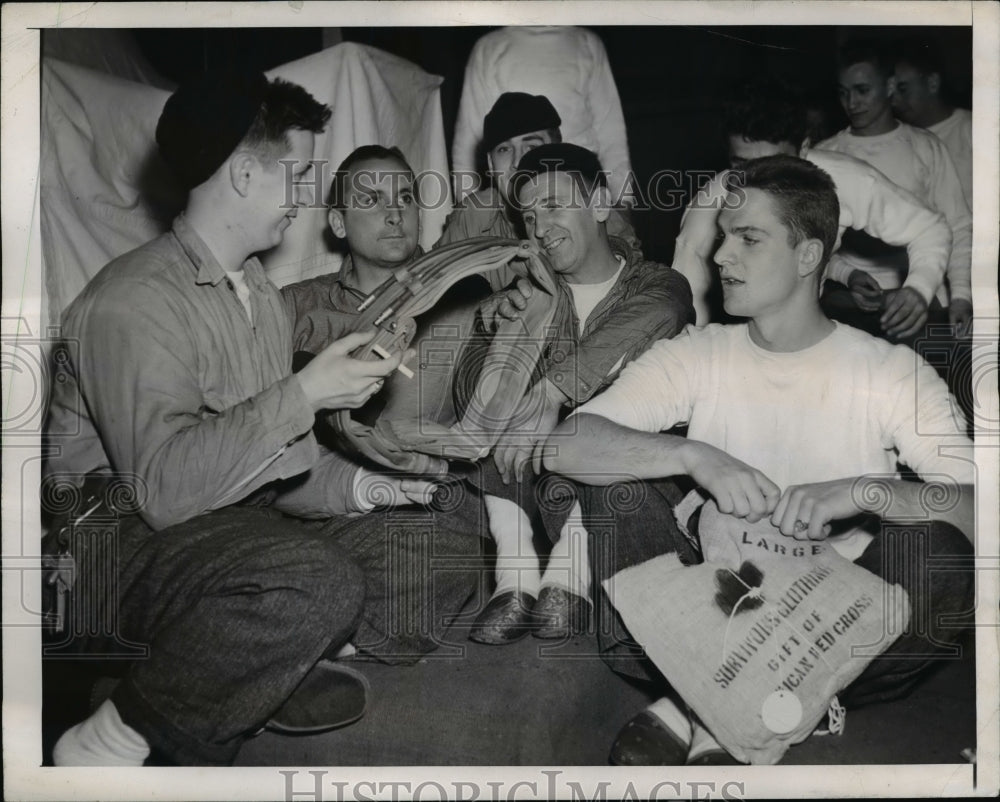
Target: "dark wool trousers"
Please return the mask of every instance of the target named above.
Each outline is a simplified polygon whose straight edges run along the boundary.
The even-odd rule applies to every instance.
[[[961,658],[961,648],[955,643],[972,621],[974,591],[973,550],[969,541],[958,529],[946,523],[925,521],[898,525],[885,524],[855,563],[908,592],[911,609],[910,622],[903,634],[838,696],[846,707],[899,698],[908,694],[926,669],[944,660]],[[643,482],[627,482],[605,487],[579,486],[585,524],[589,533],[599,645],[603,657],[617,673],[661,683],[665,680],[628,631],[600,584],[620,570],[666,553],[676,553],[685,565],[701,562],[700,553],[678,528],[672,509],[683,495],[671,479]],[[696,534],[696,515],[687,527]]]
[[[180,765],[225,765],[231,763],[244,739],[261,728],[323,655],[334,653],[349,640],[366,653],[391,662],[413,662],[436,645],[445,615],[457,613],[475,587],[476,575],[468,556],[479,554],[478,534],[436,527],[430,513],[384,514],[306,523],[260,507],[230,507],[154,532],[135,515],[118,519],[113,539],[87,545],[87,538],[76,537],[73,550],[79,571],[74,591],[70,650],[97,659],[132,657],[126,676],[111,696],[123,720],[170,760]]]

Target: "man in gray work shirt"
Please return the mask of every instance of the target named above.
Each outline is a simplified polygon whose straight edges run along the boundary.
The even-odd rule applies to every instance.
[[[141,765],[154,748],[169,763],[231,764],[245,738],[281,717],[284,703],[321,660],[349,642],[381,659],[405,662],[434,647],[432,634],[400,643],[387,635],[386,607],[409,611],[430,585],[430,570],[386,578],[386,524],[381,515],[359,516],[373,506],[355,464],[318,446],[311,432],[317,410],[360,407],[401,360],[365,362],[347,356],[373,333],[355,333],[329,345],[301,372],[291,375],[293,322],[255,254],[276,246],[306,200],[315,135],[323,130],[332,113],[301,87],[259,74],[210,75],[181,88],[168,99],[156,130],[160,152],[190,198],[168,233],[106,265],[65,312],[62,336],[79,350],[69,360],[67,381],[55,382],[47,434],[54,450],[47,467],[48,478],[126,479],[142,502],[137,514],[120,517],[113,572],[115,637],[148,646],[148,658],[135,662],[107,702],[61,737],[53,752],[56,765]],[[383,478],[375,489],[381,505],[429,500],[430,484]],[[356,719],[365,710],[364,678],[327,665],[325,677],[342,691]],[[74,542],[79,593],[103,599],[106,583]],[[459,576],[434,589],[435,600],[460,608],[475,578]],[[434,543],[448,551],[478,550],[475,538],[437,530]],[[90,654],[102,651],[98,638],[87,635],[76,645]],[[311,706],[322,715],[322,698]]]

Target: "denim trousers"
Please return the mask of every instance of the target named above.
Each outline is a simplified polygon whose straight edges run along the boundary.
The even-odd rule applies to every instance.
[[[421,510],[409,514],[381,513],[306,523],[262,507],[226,507],[154,533],[137,515],[122,516],[113,528],[113,546],[87,546],[85,538],[76,538],[73,550],[78,572],[71,603],[80,608],[67,650],[94,660],[128,658],[128,670],[111,696],[124,722],[142,734],[152,747],[179,765],[229,765],[243,741],[265,724],[322,656],[333,653],[350,640],[362,653],[391,662],[414,662],[437,645],[446,615],[457,613],[474,589],[478,577],[469,557],[480,555],[479,535],[460,526],[435,526],[435,518],[451,521],[450,515]]]
[[[911,610],[910,623],[900,637],[880,656],[874,659],[856,680],[838,695],[846,708],[907,696],[926,669],[945,660],[961,658],[960,635],[973,623],[974,583],[972,545],[959,529],[941,521],[923,521],[898,526],[885,523],[855,563],[892,584],[898,584],[908,592]],[[579,486],[584,520],[590,534],[591,563],[598,595],[595,601],[599,647],[603,658],[616,672],[663,685],[667,681],[632,638],[600,583],[619,571],[665,553],[676,553],[683,564],[696,564],[701,561],[700,549],[678,528],[673,509],[684,495],[672,479],[643,482],[625,482],[605,487]],[[690,532],[697,534],[697,512],[686,524]]]

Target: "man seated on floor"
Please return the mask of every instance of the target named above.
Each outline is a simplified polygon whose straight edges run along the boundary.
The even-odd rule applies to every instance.
[[[420,232],[420,209],[414,172],[399,149],[367,144],[349,154],[334,173],[327,201],[330,233],[347,248],[340,271],[282,287],[281,292],[294,323],[293,340],[296,367],[309,362],[313,355],[356,328],[365,299],[399,270],[424,254],[418,243]],[[480,303],[490,295],[490,286],[481,276],[467,276],[443,294],[434,307],[416,318],[417,334],[410,345],[430,361],[421,361],[417,376],[410,378],[398,371],[387,377],[384,387],[357,415],[371,426],[380,415],[395,419],[425,419],[448,425],[455,422],[451,383],[454,360],[433,358],[449,349],[455,349],[471,334],[474,315]]]
[[[835,187],[827,174],[803,159],[780,155],[750,161],[733,178],[732,191],[717,221],[723,239],[714,257],[720,273],[726,312],[749,322],[688,329],[673,340],[660,340],[628,366],[612,385],[555,430],[546,445],[545,467],[580,481],[585,524],[597,516],[604,522],[592,545],[597,580],[670,551],[689,564],[699,558],[673,518],[678,487],[666,477],[687,476],[714,498],[721,511],[754,522],[766,518],[795,540],[829,540],[839,553],[890,582],[904,586],[918,620],[839,697],[845,706],[904,696],[934,659],[927,655],[944,655],[961,630],[952,619],[972,609],[973,466],[970,447],[944,383],[914,351],[827,319],[818,302],[819,281],[837,236],[839,212]],[[707,764],[732,760],[702,727],[665,696],[623,729],[611,752],[617,764]],[[598,627],[604,656],[617,671],[652,681],[661,692],[669,692],[663,678],[629,639],[607,604],[608,619]],[[898,541],[881,527],[881,522],[926,520],[922,484],[898,479],[897,460],[927,480],[945,477],[953,486],[953,504],[922,532],[917,525]],[[645,502],[637,513],[616,510],[604,485],[645,480]],[[949,560],[949,572],[930,571],[929,557]],[[688,424],[687,437],[664,433],[679,422]],[[867,512],[870,526],[858,527],[852,519]]]
[[[444,230],[435,247],[482,236],[506,238],[523,238],[525,232],[510,192],[509,183],[521,158],[529,151],[541,145],[562,142],[561,118],[547,97],[520,92],[505,92],[497,99],[484,121],[482,146],[486,153],[491,186],[475,191],[462,198],[466,186],[459,186],[460,204],[447,218]],[[625,240],[634,250],[641,250],[640,243],[624,213],[616,208],[611,208],[607,220],[608,234]],[[487,277],[494,291],[506,287],[515,276],[513,269],[500,269]]]
[[[610,197],[602,167],[593,152],[567,143],[541,145],[521,157],[509,196],[523,215],[526,231],[548,257],[557,278],[559,294],[551,329],[521,408],[494,450],[493,458],[473,480],[484,493],[490,528],[497,543],[497,586],[489,603],[477,619],[470,637],[483,643],[503,644],[532,633],[540,637],[563,638],[587,623],[590,589],[579,509],[572,497],[560,499],[537,498],[538,481],[531,472],[540,474],[541,444],[560,418],[608,384],[628,362],[658,338],[675,336],[693,317],[687,283],[675,270],[644,260],[628,243],[609,234]],[[543,577],[533,543],[531,521],[538,508],[550,537],[558,534]],[[525,281],[498,297],[502,317],[515,318],[532,291]]]
[[[281,292],[294,322],[293,347],[296,352],[318,353],[331,342],[343,336],[360,315],[358,307],[374,290],[393,276],[394,271],[419,255],[420,219],[412,169],[399,149],[365,144],[349,154],[334,173],[327,201],[329,227],[334,237],[346,244],[347,250],[339,271],[285,286]]]
[[[946,272],[946,284],[935,295],[948,315],[941,320],[954,326],[956,337],[963,337],[971,330],[972,316],[971,268],[972,218],[955,166],[943,143],[928,131],[898,121],[893,117],[892,99],[896,91],[895,79],[881,47],[872,40],[847,45],[838,53],[838,88],[840,103],[850,122],[850,126],[816,145],[816,149],[847,154],[870,164],[892,181],[912,193],[930,208],[944,215],[952,234],[952,246]],[[874,301],[882,291],[895,289],[905,271],[905,253],[890,250],[860,235],[846,237],[840,256],[856,268],[869,274],[869,291]],[[829,295],[825,303],[830,314],[875,333],[864,307],[852,304],[847,294],[842,291],[838,297]]]
[[[738,170],[750,159],[777,154],[797,155],[824,169],[833,179],[840,207],[838,238],[826,272],[827,279],[872,319],[870,328],[893,338],[907,338],[924,329],[928,307],[942,310],[934,295],[942,285],[951,249],[951,232],[943,216],[927,208],[919,199],[889,180],[872,166],[848,155],[811,149],[805,140],[806,122],[804,109],[777,86],[749,88],[743,98],[726,106],[724,125],[731,169]],[[699,326],[719,317],[709,310],[709,297],[715,298],[718,283],[710,262],[717,235],[716,219],[725,193],[726,172],[722,172],[696,196],[684,216],[675,249],[674,267],[687,277],[692,286]],[[855,268],[837,255],[841,240],[846,229],[861,231],[887,244],[906,247],[907,271],[900,287],[883,292],[866,271]]]
[[[366,507],[363,486],[349,461],[319,449],[311,432],[317,410],[360,407],[401,361],[363,362],[348,356],[373,336],[362,331],[332,343],[297,375],[291,375],[292,325],[278,291],[268,280],[256,255],[278,245],[306,198],[315,134],[323,130],[332,113],[298,85],[251,74],[209,74],[179,88],[166,102],[155,133],[162,156],[189,195],[186,208],[166,234],[106,265],[67,310],[62,333],[68,345],[68,380],[55,382],[46,435],[55,449],[46,466],[50,478],[127,483],[142,502],[137,514],[119,516],[113,564],[99,565],[85,544],[59,542],[64,530],[53,530],[45,551],[73,554],[79,570],[71,600],[116,621],[113,638],[148,645],[148,657],[134,663],[113,694],[91,717],[64,733],[53,751],[56,765],[142,765],[151,750],[175,764],[229,764],[246,738],[269,724],[280,729],[314,729],[354,720],[365,711],[365,682],[356,671],[326,663],[319,682],[303,682],[325,654],[336,655],[348,641],[386,659],[434,647],[432,634],[418,629],[420,643],[393,640],[399,609],[423,618],[430,600],[458,610],[474,587],[474,577],[457,575],[443,584],[429,570],[406,577],[391,576],[388,566],[423,555],[420,544],[397,543],[401,557],[386,554],[386,520],[380,515],[358,516]],[[388,479],[394,501],[425,501],[432,489],[425,483]],[[438,528],[434,546],[463,554],[479,551],[464,533]],[[92,657],[107,653],[100,636],[84,634],[73,645]],[[317,695],[285,705],[297,688],[308,688]],[[305,723],[288,710],[308,713]]]

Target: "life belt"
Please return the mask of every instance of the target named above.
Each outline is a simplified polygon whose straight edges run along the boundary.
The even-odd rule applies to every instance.
[[[453,284],[471,275],[489,272],[509,263],[535,287],[517,321],[501,320],[484,358],[477,385],[457,424],[448,428],[430,421],[408,422],[377,420],[372,427],[355,420],[348,409],[328,412],[327,420],[342,448],[386,468],[422,475],[444,475],[448,471],[447,459],[476,460],[486,456],[502,434],[525,393],[555,311],[558,294],[555,276],[546,258],[533,243],[512,239],[478,237],[438,248],[397,271],[362,302],[352,330],[377,330],[374,338],[352,354],[354,358],[374,361],[406,351],[417,332],[414,318],[435,305]]]

